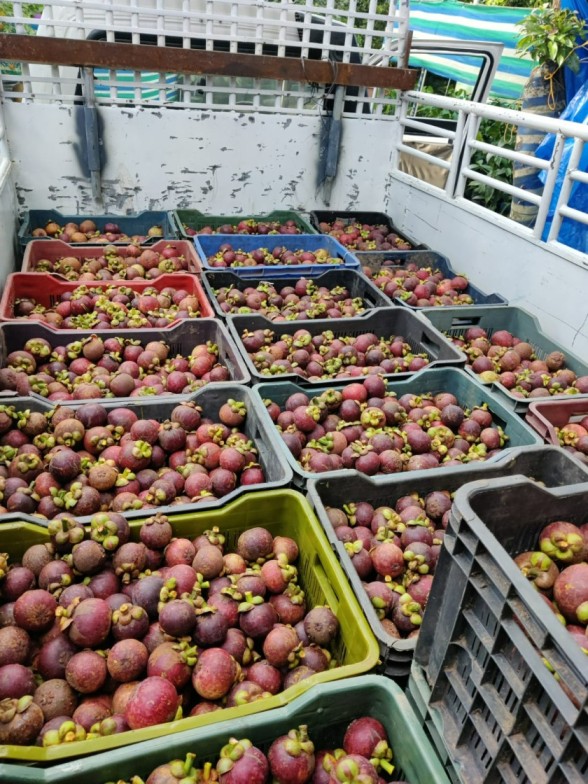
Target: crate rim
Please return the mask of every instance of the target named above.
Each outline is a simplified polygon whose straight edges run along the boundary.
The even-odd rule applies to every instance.
[[[371,670],[378,661],[379,649],[367,621],[363,616],[357,599],[351,589],[322,528],[305,496],[289,487],[265,492],[274,499],[278,497],[297,505],[304,512],[305,518],[304,522],[310,529],[318,545],[322,564],[328,564],[329,570],[336,574],[341,595],[350,609],[366,648],[366,657],[360,664],[352,664],[319,673],[271,697],[240,707],[223,709],[236,712],[225,718],[223,722],[235,722],[248,715],[266,713],[276,707],[288,706],[295,696],[312,690],[312,686],[335,680],[346,680],[350,676],[342,675],[338,678],[330,678],[329,673],[348,667],[353,668],[362,667],[364,672]],[[0,746],[0,760],[19,760],[40,763],[67,759],[72,756],[71,750],[77,743],[44,748],[33,746]],[[122,744],[118,742],[123,733],[78,743],[90,745],[104,742],[104,751],[120,748],[128,748],[138,741]],[[142,740],[149,741],[162,736],[156,727],[167,727],[170,731],[164,734],[176,733],[177,729],[175,721],[164,724],[132,731],[134,735],[140,734],[145,736]],[[238,513],[239,509],[254,504],[254,495],[246,494],[225,503],[225,507],[229,506]],[[46,530],[43,526],[25,521],[14,521],[7,530],[23,525],[46,535]],[[211,510],[202,509],[204,517],[213,512],[213,520],[224,512],[224,507]],[[81,759],[96,752],[91,748],[75,753]],[[172,517],[194,517],[195,512],[178,512]],[[20,749],[28,749],[28,754],[23,757]],[[135,526],[139,526],[142,520],[133,520]],[[242,522],[239,527],[247,528],[247,522]],[[292,694],[284,698],[285,693],[291,690]],[[186,717],[185,721],[195,717]],[[208,726],[209,722],[205,722],[203,726]]]

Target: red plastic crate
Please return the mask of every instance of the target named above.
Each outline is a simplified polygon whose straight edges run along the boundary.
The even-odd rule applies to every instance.
[[[14,300],[24,297],[32,298],[38,303],[46,307],[55,304],[65,292],[72,292],[84,284],[76,281],[71,282],[47,273],[15,273],[8,276],[0,302],[0,321],[22,321],[14,316]],[[177,274],[165,274],[151,281],[122,281],[118,282],[106,281],[90,282],[89,288],[100,288],[105,289],[113,285],[124,286],[140,293],[152,287],[160,291],[165,288],[184,289],[197,297],[200,307],[200,318],[214,318],[214,311],[206,296],[197,276],[189,273]],[[162,329],[170,329],[177,321]]]
[[[27,244],[24,253],[21,272],[41,274],[36,269],[38,262],[45,259],[53,262],[64,257],[72,257],[80,259],[98,258],[104,254],[105,245],[71,245],[59,240],[54,240],[50,242],[42,239],[32,241]],[[180,250],[182,254],[188,261],[188,270],[181,273],[169,273],[174,275],[191,273],[200,275],[202,267],[193,243],[185,240],[170,240],[162,239],[153,244],[139,246],[141,250],[148,249],[160,253],[165,247],[172,246]],[[61,279],[66,279],[57,273],[50,273]],[[116,246],[118,252],[125,246]]]
[[[588,398],[584,396],[578,399],[572,398],[565,400],[556,400],[536,401],[531,404],[525,418],[532,428],[549,444],[560,445],[556,429],[561,428],[569,422],[579,422],[583,417],[588,416]]]

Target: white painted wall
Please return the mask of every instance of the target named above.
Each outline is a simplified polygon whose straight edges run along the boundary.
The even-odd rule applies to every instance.
[[[469,276],[479,288],[488,293],[495,291],[507,298],[510,304],[522,306],[538,316],[542,331],[588,361],[588,256],[564,250],[561,257],[546,249],[545,244],[519,235],[514,228],[494,215],[483,217],[475,212],[467,202],[465,208],[424,186],[415,186],[400,175],[395,177],[389,191],[388,211],[399,228],[448,257],[454,269]]]
[[[0,289],[3,288],[7,275],[15,271],[15,241],[17,225],[16,218],[16,198],[14,186],[12,181],[10,168],[0,182]]]
[[[53,208],[70,213],[129,212],[193,207],[213,214],[258,213],[275,209],[319,209],[327,206],[316,182],[321,117],[276,115],[218,111],[101,107],[106,164],[103,171],[104,205],[93,202],[90,184],[76,158],[74,147],[77,143],[74,113],[77,107],[7,102],[4,108],[8,136],[20,209]],[[332,190],[331,206],[338,209],[383,209],[390,172],[392,133],[390,120],[374,119],[344,121],[339,171]]]

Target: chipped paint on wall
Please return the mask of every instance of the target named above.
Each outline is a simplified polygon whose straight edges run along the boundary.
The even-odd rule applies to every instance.
[[[345,120],[345,134],[340,153],[339,169],[328,205],[315,185],[321,117],[302,116],[292,123],[292,117],[237,112],[107,107],[100,107],[106,163],[102,172],[102,204],[93,200],[90,182],[73,149],[79,144],[71,108],[47,104],[8,103],[4,109],[20,210],[51,207],[66,212],[133,212],[146,209],[196,208],[205,212],[221,214],[288,209],[338,208],[383,210],[393,134],[389,120],[359,117]],[[47,145],[38,145],[38,129],[42,126]],[[59,145],[59,155],[47,152]]]

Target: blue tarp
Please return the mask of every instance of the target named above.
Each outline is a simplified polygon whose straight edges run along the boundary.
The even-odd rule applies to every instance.
[[[568,218],[564,218],[557,238],[559,242],[588,254],[588,226]],[[542,240],[546,241],[553,221],[555,210],[564,179],[564,175],[571,155],[574,139],[566,139],[564,149],[553,195],[549,209]],[[573,121],[588,125],[588,81],[578,91],[561,115],[561,119]],[[568,201],[569,207],[588,213],[588,185],[574,181]],[[548,134],[536,150],[536,156],[548,161],[552,156],[556,137],[552,134]],[[584,172],[588,170],[588,145],[585,145],[578,168]],[[542,171],[538,177],[545,183],[546,172]]]

